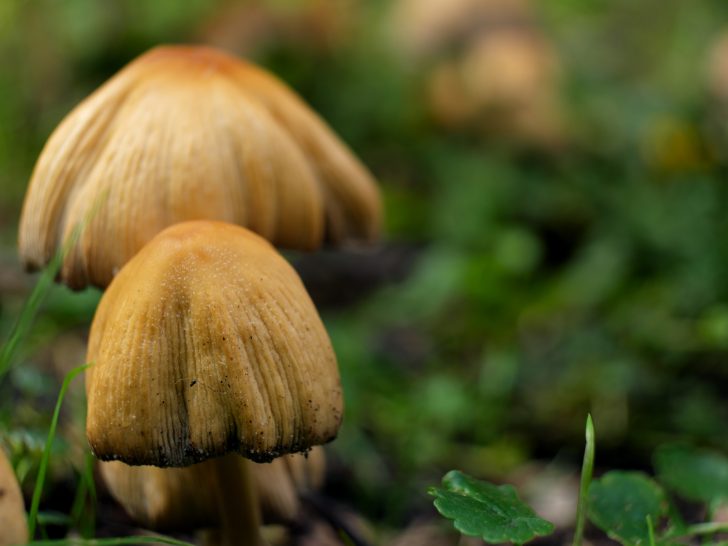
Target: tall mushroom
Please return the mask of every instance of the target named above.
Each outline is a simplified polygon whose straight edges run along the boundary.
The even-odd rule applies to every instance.
[[[174,225],[161,232],[122,268],[102,298],[93,321],[89,341],[86,389],[88,400],[87,437],[94,453],[102,460],[119,460],[133,465],[182,466],[213,458],[218,487],[218,503],[225,544],[261,544],[257,529],[259,518],[249,475],[235,467],[235,458],[220,456],[233,451],[257,461],[267,461],[286,453],[302,451],[334,439],[341,421],[343,401],[335,357],[321,320],[295,271],[264,239],[238,226],[216,222],[196,221]]]
[[[61,280],[75,289],[90,284],[106,287],[115,273],[159,231],[178,222],[202,218],[244,225],[279,246],[305,250],[317,249],[325,240],[338,243],[351,239],[372,240],[378,233],[381,213],[378,191],[371,175],[330,129],[294,92],[273,76],[251,64],[211,48],[198,46],[166,46],[155,48],[133,61],[75,108],[51,135],[36,164],[22,210],[19,234],[20,255],[29,269],[44,267],[79,223],[86,224],[77,245],[66,255],[60,274]]]

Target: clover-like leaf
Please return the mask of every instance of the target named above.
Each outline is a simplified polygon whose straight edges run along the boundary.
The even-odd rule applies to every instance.
[[[554,529],[553,524],[541,518],[528,506],[520,500],[514,487],[510,485],[497,486],[487,482],[477,480],[459,471],[449,471],[442,480],[443,487],[431,487],[428,492],[435,497],[434,505],[443,516],[453,520],[456,529],[467,536],[477,536],[490,543],[511,542],[517,544],[522,544],[536,537],[551,534]]]
[[[676,445],[667,445],[659,448],[654,455],[654,464],[661,482],[682,496],[689,500],[708,503],[721,499],[728,499],[728,458],[716,452],[702,450]]]
[[[645,474],[640,472],[629,472],[613,471],[606,474],[600,479],[592,483],[589,492],[589,519],[610,537],[626,546],[639,546],[648,544],[650,540],[647,518],[648,516],[656,527],[660,519],[666,515],[669,507],[666,496],[662,488]]]

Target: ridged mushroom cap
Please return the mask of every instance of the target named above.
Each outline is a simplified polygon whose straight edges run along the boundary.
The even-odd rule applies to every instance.
[[[24,544],[28,541],[28,532],[23,497],[13,469],[3,450],[0,448],[0,546],[4,546]]]
[[[372,240],[378,235],[381,214],[378,190],[371,175],[323,121],[284,83],[258,67],[211,48],[199,46],[164,46],[153,49],[129,64],[69,113],[48,140],[35,166],[21,215],[19,242],[20,256],[31,270],[46,265],[79,224],[84,228],[77,245],[66,255],[59,278],[74,289],[90,284],[106,287],[115,273],[153,236],[169,225],[186,220],[205,219],[236,223],[255,231],[278,246],[306,250],[316,249],[326,240],[337,243],[350,239]]]
[[[87,437],[96,456],[103,460],[121,460],[131,465],[184,466],[233,451],[257,461],[268,461],[282,454],[306,450],[334,439],[341,421],[343,401],[335,356],[323,325],[297,274],[269,243],[242,227],[216,222],[197,221],[178,224],[161,232],[123,267],[101,299],[90,332],[86,386],[88,402]]]
[[[215,460],[208,461],[181,468],[160,468],[152,466],[130,466],[118,461],[100,463],[100,472],[113,497],[119,502],[133,519],[148,528],[160,531],[187,531],[218,526],[220,518],[216,506],[215,486],[214,481],[216,474],[211,467]],[[289,522],[295,520],[300,510],[299,492],[315,490],[322,486],[325,470],[325,456],[322,447],[315,447],[306,454],[289,454],[275,459],[270,463],[258,464],[239,458],[239,465],[248,464],[263,515],[263,521],[267,523]]]

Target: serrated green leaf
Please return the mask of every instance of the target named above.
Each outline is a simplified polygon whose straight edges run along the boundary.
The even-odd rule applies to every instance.
[[[467,536],[477,536],[490,543],[511,542],[517,544],[522,544],[536,537],[551,534],[554,529],[553,524],[537,516],[532,509],[520,500],[514,487],[509,485],[496,486],[487,482],[477,480],[458,471],[449,471],[442,480],[443,488],[433,487],[428,492],[435,497],[434,505],[442,515],[454,521],[454,527]]]
[[[721,499],[728,499],[728,458],[718,453],[681,446],[672,445],[660,447],[654,455],[654,464],[660,480],[665,485],[687,499],[702,502],[709,503]]]
[[[612,471],[592,483],[589,492],[589,519],[613,539],[627,546],[639,546],[649,544],[649,531],[647,523],[648,515],[656,527],[667,513],[668,503],[663,489],[644,473]]]

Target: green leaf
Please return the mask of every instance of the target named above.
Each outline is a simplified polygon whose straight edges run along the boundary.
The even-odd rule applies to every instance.
[[[519,499],[514,487],[510,485],[497,486],[486,482],[480,481],[458,471],[449,471],[442,480],[443,488],[431,487],[428,492],[435,497],[434,505],[442,515],[454,521],[454,527],[467,536],[478,536],[490,543],[511,542],[517,544],[522,544],[536,537],[551,534],[554,529],[553,524],[537,516],[532,509]]]
[[[654,456],[654,464],[658,475],[661,482],[687,499],[700,502],[710,503],[723,499],[728,499],[728,458],[718,453],[681,446],[671,445],[659,447]]]
[[[600,479],[592,483],[589,492],[589,519],[613,539],[627,546],[642,546],[650,543],[650,536],[647,520],[648,516],[656,527],[668,510],[668,503],[664,491],[658,484],[643,473],[613,471],[606,474]]]

